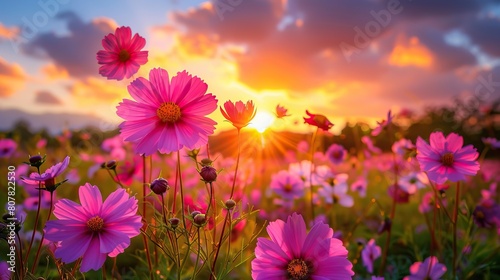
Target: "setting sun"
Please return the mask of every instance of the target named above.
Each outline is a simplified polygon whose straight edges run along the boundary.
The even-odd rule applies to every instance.
[[[251,121],[248,127],[254,128],[260,133],[262,133],[273,124],[275,120],[275,116],[272,114],[266,111],[258,111],[256,114],[255,118]]]

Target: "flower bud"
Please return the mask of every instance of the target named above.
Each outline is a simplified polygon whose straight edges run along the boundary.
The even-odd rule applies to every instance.
[[[106,168],[111,169],[115,169],[117,165],[117,162],[115,160],[111,160],[106,163]]]
[[[161,195],[165,193],[166,191],[170,189],[170,188],[169,184],[167,180],[163,178],[158,178],[154,180],[153,181],[150,185],[150,189],[156,194]]]
[[[45,156],[43,157],[40,155],[34,155],[29,158],[29,162],[27,164],[34,167],[39,167],[45,162],[46,158]]]
[[[177,228],[178,224],[179,226],[180,220],[177,218],[172,218],[168,220],[168,221],[173,229]]]
[[[216,181],[218,175],[216,169],[211,166],[205,166],[201,168],[200,175],[203,178],[201,179],[207,183],[210,183]]]
[[[230,199],[226,201],[225,204],[226,208],[229,210],[233,209],[235,207],[236,203],[234,200]]]
[[[208,158],[203,158],[205,159],[202,159],[200,163],[202,166],[203,167],[208,166],[212,166],[213,161],[212,160]]]
[[[201,214],[201,212],[199,211],[195,211],[191,212],[190,216],[191,214],[191,218],[193,218],[193,220],[195,216],[199,214]]]
[[[194,221],[195,225],[200,226],[201,226],[206,223],[206,216],[207,215],[199,213],[201,214],[197,214],[194,218]]]

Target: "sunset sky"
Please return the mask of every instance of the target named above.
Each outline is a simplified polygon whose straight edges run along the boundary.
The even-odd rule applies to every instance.
[[[118,82],[99,76],[96,52],[101,49],[101,39],[120,25],[129,26],[146,39],[149,61],[135,76],[146,76],[151,68],[164,67],[172,76],[178,71],[184,70],[203,79],[208,85],[209,91],[217,96],[220,106],[227,100],[254,100],[259,110],[273,112],[278,103],[288,108],[292,117],[274,124],[276,129],[308,130],[302,119],[306,110],[326,115],[341,128],[346,120],[363,120],[373,123],[384,118],[388,110],[398,113],[403,107],[418,112],[424,107],[450,103],[454,98],[471,99],[476,98],[486,103],[500,96],[500,1],[489,0],[473,1],[405,0],[401,1],[353,0],[345,1],[323,0],[233,0],[202,1],[188,0],[166,1],[101,1],[42,0],[38,1],[0,1],[0,110],[15,108],[32,113],[57,112],[90,114],[105,119],[110,129],[120,122],[115,107],[124,98],[129,98],[126,87],[132,80]],[[229,127],[218,110],[212,115],[222,129]]]

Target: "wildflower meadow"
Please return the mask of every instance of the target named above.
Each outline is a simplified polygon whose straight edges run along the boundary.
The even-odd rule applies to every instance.
[[[117,26],[114,31],[100,38],[101,44],[91,59],[100,78],[95,82],[122,88],[127,94],[112,105],[120,123],[106,131],[90,129],[64,129],[54,134],[16,127],[0,132],[1,204],[5,205],[0,224],[0,279],[253,279],[257,280],[396,279],[500,279],[500,197],[497,189],[500,181],[500,128],[498,103],[487,112],[474,110],[467,116],[457,116],[442,126],[443,112],[459,112],[461,103],[432,109],[418,116],[402,109],[386,108],[376,124],[336,122],[336,111],[303,107],[299,116],[292,114],[286,101],[270,98],[262,100],[243,99],[236,93],[229,99],[222,99],[204,77],[189,68],[174,73],[167,62],[158,65],[151,61],[145,37],[134,31],[134,26]],[[271,121],[286,128],[278,131],[259,117],[262,102],[272,103]],[[230,128],[219,132],[214,115],[218,115]],[[290,132],[294,127],[303,128],[302,133]],[[139,72],[146,65],[150,71]]]

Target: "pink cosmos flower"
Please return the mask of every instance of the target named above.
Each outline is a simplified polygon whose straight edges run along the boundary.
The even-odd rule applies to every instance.
[[[406,156],[408,155],[415,150],[415,145],[409,140],[404,138],[395,142],[392,146],[392,151],[396,154],[402,156]]]
[[[55,183],[55,178],[64,172],[64,170],[69,166],[70,157],[66,156],[63,162],[58,163],[55,165],[49,168],[42,174],[34,173],[30,174],[29,178],[22,178],[23,182],[27,184],[34,185],[38,185],[38,182],[42,182],[45,190],[51,191],[55,190],[60,183]]]
[[[224,103],[224,109],[220,108],[221,114],[239,130],[244,127],[246,127],[255,116],[256,114],[256,110],[253,101],[247,101],[246,104],[241,101],[237,101],[236,104],[229,100]]]
[[[347,180],[349,175],[344,173],[335,175],[328,166],[317,166],[315,175],[313,173],[313,184],[322,186],[318,191],[318,196],[324,198],[326,203],[331,204],[339,204],[345,207],[351,207],[354,205],[354,201],[352,197],[347,194],[348,189]]]
[[[0,139],[0,158],[7,158],[11,156],[16,151],[17,147],[17,143],[11,139]]]
[[[277,118],[281,118],[280,119],[291,115],[287,115],[287,111],[288,111],[285,107],[281,106],[278,104],[276,107],[276,112],[275,114]]]
[[[209,135],[213,134],[216,122],[206,117],[217,108],[217,99],[211,94],[206,94],[207,86],[200,78],[189,75],[186,71],[180,72],[169,81],[169,76],[166,70],[159,68],[150,70],[149,81],[141,77],[133,81],[128,87],[128,91],[135,100],[124,99],[117,108],[117,115],[126,120],[119,125],[121,134],[125,141],[134,143],[136,153],[150,155],[158,150],[161,154],[177,151],[184,147],[193,149],[207,143]]]
[[[270,187],[275,193],[279,195],[284,199],[291,200],[302,197],[304,194],[304,183],[298,175],[289,172],[284,170],[283,170],[272,176]]]
[[[145,39],[136,33],[133,37],[130,27],[123,27],[116,28],[115,34],[109,33],[102,41],[102,45],[104,49],[97,52],[97,56],[98,64],[102,65],[99,69],[99,73],[108,79],[122,80],[124,78],[129,78],[136,73],[143,64],[147,63],[148,59],[148,51],[140,51],[146,44]]]
[[[278,220],[269,224],[266,229],[271,239],[262,238],[258,238],[257,246],[255,250],[256,258],[251,262],[252,270],[252,277],[254,280],[271,279],[350,279],[354,274],[351,263],[347,258],[348,250],[343,246],[341,241],[333,237],[333,230],[326,224],[320,222],[315,224],[311,229],[309,233],[306,232],[306,226],[302,216],[294,212],[286,221]]]
[[[368,138],[366,135],[361,138],[362,144],[363,142],[366,146],[367,150],[364,151],[367,158],[368,156],[368,159],[371,155],[372,154],[379,154],[382,152],[381,149],[375,146],[374,145],[372,141],[369,136]]]
[[[317,114],[313,114],[306,110],[306,114],[308,115],[308,118],[304,117],[304,122],[310,125],[312,125],[322,129],[322,130],[327,131],[335,125],[329,121],[324,115]]]
[[[45,235],[47,240],[61,243],[55,252],[55,257],[66,263],[70,263],[83,256],[80,271],[83,272],[100,269],[106,260],[106,256],[114,257],[123,252],[130,244],[130,238],[138,235],[142,226],[141,217],[136,214],[138,205],[136,197],[130,197],[124,189],[119,189],[110,194],[103,203],[101,194],[97,186],[87,183],[79,188],[79,194],[81,205],[67,199],[62,199],[55,204],[54,215],[59,219],[46,222]]]
[[[371,133],[372,136],[378,136],[387,126],[391,124],[394,117],[394,116],[391,115],[391,110],[389,110],[387,116],[387,120],[382,120],[381,122],[377,122],[378,125]]]
[[[405,277],[404,280],[438,280],[447,271],[446,266],[438,262],[437,257],[433,256],[426,258],[424,262],[416,262],[410,266],[410,271],[411,275]]]
[[[326,154],[326,156],[330,162],[334,164],[338,164],[342,163],[345,159],[347,155],[347,151],[345,150],[343,146],[337,144],[333,144],[327,149]]]
[[[350,187],[351,191],[356,192],[358,192],[360,197],[365,197],[366,195],[367,188],[368,182],[366,178],[366,175],[362,175],[364,176],[359,176],[351,185]]]
[[[445,138],[442,132],[435,132],[430,135],[430,145],[419,137],[416,144],[418,153],[417,158],[421,170],[427,172],[429,179],[439,184],[443,183],[447,180],[454,182],[465,180],[465,175],[475,175],[480,167],[477,161],[478,153],[475,148],[471,145],[463,147],[463,138],[457,134],[451,133]]]
[[[309,187],[310,183],[309,180],[311,168],[311,161],[307,160],[303,160],[300,162],[292,163],[289,165],[289,169],[288,171],[292,174],[299,176],[304,182],[306,187]]]
[[[371,239],[365,246],[362,251],[361,254],[363,262],[363,264],[366,268],[369,273],[373,273],[373,265],[375,260],[381,256],[381,247],[376,245],[375,240]]]
[[[411,172],[408,174],[403,176],[399,179],[399,183],[400,187],[408,193],[411,194],[415,194],[418,189],[422,189],[426,187],[429,182],[427,176],[422,172]]]

